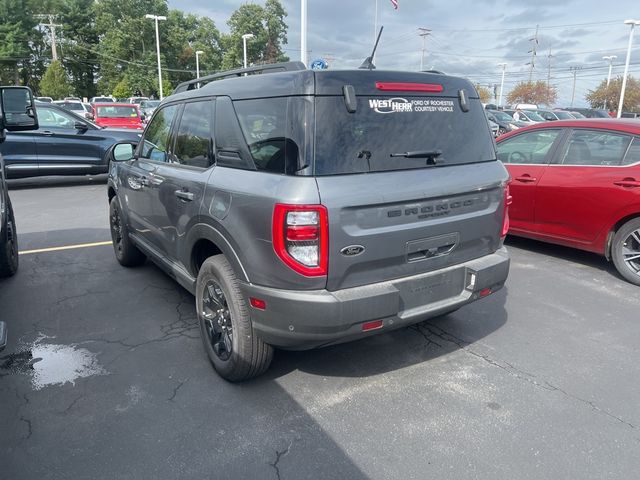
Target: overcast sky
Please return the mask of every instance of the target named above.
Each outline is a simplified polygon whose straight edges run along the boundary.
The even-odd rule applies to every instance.
[[[399,0],[399,10],[394,10],[390,0],[378,0],[378,25],[385,25],[376,60],[378,69],[398,69],[419,70],[421,60],[422,40],[418,35],[418,27],[432,29],[426,40],[425,67],[464,77],[488,86],[500,83],[501,68],[497,64],[506,61],[505,94],[520,80],[528,80],[532,47],[537,25],[539,25],[537,53],[533,78],[547,80],[550,50],[551,52],[551,83],[557,86],[559,91],[558,106],[568,106],[571,101],[573,78],[570,67],[578,66],[574,106],[586,105],[585,94],[607,76],[609,66],[602,56],[615,54],[613,76],[622,75],[630,28],[622,22],[628,18],[640,19],[640,0],[491,0]],[[329,60],[330,68],[356,68],[370,53],[374,39],[375,0],[308,0],[308,39],[309,59],[322,58]],[[244,2],[231,0],[169,0],[170,7],[210,17],[223,32],[228,30],[226,23],[231,13]],[[289,27],[286,52],[292,60],[300,59],[300,0],[281,0],[289,16],[285,19]],[[640,28],[637,28],[632,51],[630,73],[640,78]],[[261,0],[252,3],[264,4]]]

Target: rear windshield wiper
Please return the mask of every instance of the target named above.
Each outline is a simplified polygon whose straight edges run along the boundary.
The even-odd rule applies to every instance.
[[[414,151],[399,153],[394,153],[390,154],[390,157],[420,158],[427,158],[432,164],[436,164],[436,158],[442,155],[442,150],[425,150],[423,151]]]

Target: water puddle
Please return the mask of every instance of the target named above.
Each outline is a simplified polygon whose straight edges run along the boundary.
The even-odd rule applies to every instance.
[[[36,391],[50,385],[63,385],[67,383],[75,384],[76,379],[99,375],[108,373],[99,365],[95,354],[84,348],[80,348],[75,345],[67,345],[51,344],[42,342],[48,337],[40,337],[26,348],[22,348],[19,352],[10,354],[0,357],[0,377],[11,374],[27,374],[31,376],[32,385]]]

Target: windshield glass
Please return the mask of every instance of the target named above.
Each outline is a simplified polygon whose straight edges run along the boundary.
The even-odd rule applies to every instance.
[[[570,119],[574,119],[575,117],[569,113],[565,111],[556,111],[552,112],[560,119],[563,120]]]
[[[509,115],[506,113],[499,111],[491,111],[491,112],[497,120],[508,123],[513,122],[513,118]]]
[[[539,122],[543,122],[546,120],[545,119],[535,112],[531,111],[527,111],[522,113],[528,118],[532,121]]]
[[[66,101],[68,102],[59,103],[58,105],[65,109],[70,110],[83,111],[84,109],[81,103],[79,102],[70,102]]]
[[[470,111],[463,113],[457,98],[414,96],[392,97],[388,96],[358,97],[358,107],[356,113],[349,113],[345,107],[344,97],[318,97],[316,101],[315,124],[315,175],[325,175],[423,168],[433,165],[432,159],[423,155],[415,157],[400,155],[409,152],[440,152],[435,159],[436,167],[495,160],[496,156],[491,135],[481,103],[477,100],[469,100]]]
[[[145,108],[155,108],[159,105],[160,101],[158,100],[144,100],[140,102],[140,107]]]
[[[138,117],[137,109],[135,107],[121,106],[101,106],[97,107],[97,117],[108,118],[129,118]]]

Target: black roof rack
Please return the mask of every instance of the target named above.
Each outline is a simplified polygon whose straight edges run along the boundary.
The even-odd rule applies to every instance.
[[[288,71],[295,71],[306,70],[304,63],[296,61],[297,62],[287,62],[255,66],[221,72],[214,74],[187,81],[181,83],[174,89],[173,94],[180,93],[199,88],[198,84],[201,86],[212,81],[228,78],[259,74],[272,73]]]

